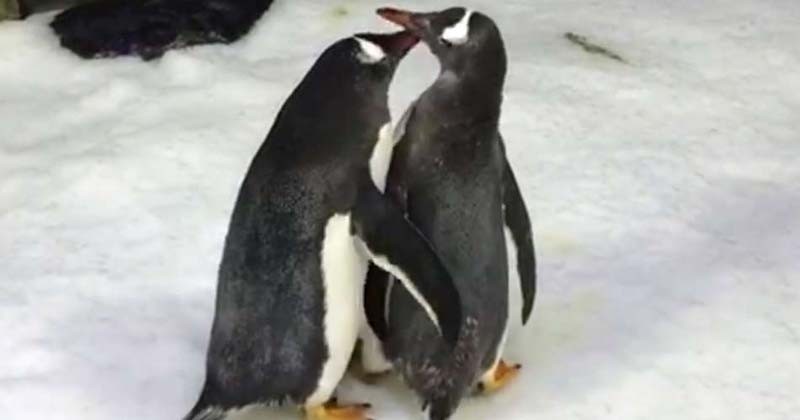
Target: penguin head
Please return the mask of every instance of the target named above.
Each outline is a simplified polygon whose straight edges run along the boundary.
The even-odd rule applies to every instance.
[[[349,68],[359,81],[376,83],[382,85],[388,85],[400,61],[419,41],[419,37],[410,31],[405,30],[400,32],[390,33],[359,33],[338,42],[333,48],[336,52],[333,56],[340,60],[343,68]]]
[[[436,12],[420,13],[390,8],[383,8],[376,10],[380,16],[403,27],[421,38],[439,60],[443,72],[448,71],[458,76],[475,76],[481,78],[499,76],[500,82],[505,77],[506,57],[503,41],[499,30],[491,18],[483,14],[461,7],[455,7]]]
[[[363,33],[357,34],[352,37],[356,44],[355,52],[355,56],[358,62],[368,67],[395,69],[401,59],[418,43],[419,37],[411,31],[403,30],[403,31],[392,33]]]
[[[411,32],[405,30],[394,33],[360,33],[339,40],[324,51],[314,64],[298,88],[317,99],[328,98],[322,102],[340,103],[348,98],[371,98],[379,102],[384,101],[391,81],[400,61],[419,41],[419,37]],[[318,101],[307,101],[310,105]]]
[[[300,131],[304,137],[313,138],[320,136],[331,139],[367,139],[374,141],[382,125],[389,120],[388,95],[389,86],[399,62],[419,41],[419,37],[409,31],[384,34],[362,33],[340,39],[325,49],[287,99],[278,114],[272,130],[288,130],[291,136],[298,137]]]
[[[284,107],[294,109],[297,114],[315,114],[315,119],[326,118],[337,120],[344,114],[352,114],[353,106],[367,110],[389,108],[386,104],[389,86],[399,62],[418,41],[419,37],[408,30],[394,33],[381,34],[373,33],[361,33],[339,40],[330,46],[321,54],[287,101]],[[370,105],[366,108],[362,105],[366,102]]]

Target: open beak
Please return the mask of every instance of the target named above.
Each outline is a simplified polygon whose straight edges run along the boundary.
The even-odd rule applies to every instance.
[[[382,49],[392,56],[401,57],[405,56],[408,52],[411,49],[419,42],[420,38],[415,34],[407,30],[389,34],[382,34],[375,37],[374,41],[380,45]]]
[[[420,36],[422,29],[414,13],[398,9],[385,7],[377,9],[376,13],[385,19],[398,25]]]

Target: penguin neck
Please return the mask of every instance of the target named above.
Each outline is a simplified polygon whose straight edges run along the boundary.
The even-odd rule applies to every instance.
[[[472,72],[459,72],[443,67],[437,79],[429,90],[429,97],[440,116],[445,116],[441,120],[453,125],[485,123],[499,120],[502,102],[503,80],[503,75],[489,75]]]
[[[308,118],[316,120],[325,119],[330,119],[331,121],[369,119],[377,112],[388,114],[388,89],[384,89],[364,83],[355,83],[355,87],[349,86],[343,89],[315,89],[308,95],[312,100],[304,99],[301,103],[302,108],[298,113]]]

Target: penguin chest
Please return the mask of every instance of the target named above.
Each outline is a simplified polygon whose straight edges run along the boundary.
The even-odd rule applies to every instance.
[[[373,182],[382,193],[385,189],[387,176],[395,142],[390,122],[381,127],[378,134],[378,139],[372,151],[369,163],[371,177]]]
[[[349,214],[334,214],[326,223],[321,251],[321,269],[324,294],[324,322],[323,329],[329,357],[323,362],[323,369],[316,391],[308,400],[324,403],[340,380],[346,368],[356,341],[360,327],[363,283],[366,276],[368,259],[357,246],[356,242],[350,232],[351,218]]]

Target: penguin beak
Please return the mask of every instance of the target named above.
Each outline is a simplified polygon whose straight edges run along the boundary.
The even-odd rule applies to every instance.
[[[402,31],[390,34],[382,34],[372,39],[388,54],[395,57],[403,57],[419,42],[420,38],[409,30]]]
[[[425,20],[420,14],[398,9],[385,7],[377,9],[376,13],[385,19],[398,25],[414,33],[419,37],[423,37],[426,28],[429,26]]]

